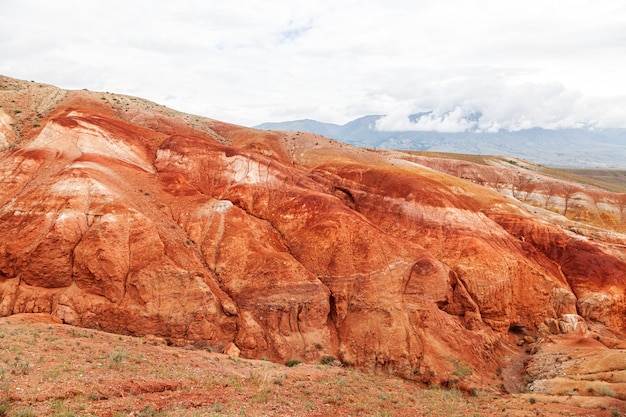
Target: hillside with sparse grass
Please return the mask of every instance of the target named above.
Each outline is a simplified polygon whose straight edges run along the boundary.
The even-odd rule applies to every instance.
[[[477,416],[487,417],[506,416],[581,417],[590,415],[588,405],[564,404],[544,395],[524,394],[509,394],[499,389],[476,389],[468,393],[436,386],[423,386],[375,372],[365,372],[344,367],[334,362],[288,366],[261,360],[251,360],[226,356],[201,347],[181,348],[150,339],[122,336],[60,324],[50,317],[39,315],[23,315],[0,319],[0,416],[18,417],[116,417],[295,416],[384,416],[413,417],[439,416],[454,417]],[[595,416],[621,416],[623,403],[598,392]]]

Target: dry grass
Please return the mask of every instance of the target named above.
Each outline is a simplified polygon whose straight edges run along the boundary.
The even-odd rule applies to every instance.
[[[580,169],[562,168],[560,171],[581,177],[587,178],[590,184],[609,191],[620,193],[626,193],[626,171],[620,170],[594,169]]]
[[[553,168],[530,163],[528,165],[534,167],[535,172],[557,179],[594,187],[611,192],[622,193],[626,193],[626,171],[620,170],[598,169]],[[409,154],[428,157],[459,160],[469,162],[480,165],[491,166],[496,160],[501,162],[502,166],[508,165],[512,168],[519,168],[515,160],[504,157],[491,155],[484,155],[462,154],[439,152],[413,151],[402,151]]]
[[[490,391],[473,390],[472,395],[453,389],[427,388],[396,378],[331,365],[299,364],[292,367],[261,361],[233,358],[203,350],[196,350],[152,344],[143,339],[109,334],[62,325],[42,323],[24,323],[14,318],[0,319],[0,416],[102,416],[106,417],[137,416],[348,416],[484,416],[527,415],[540,407],[531,404],[525,399]],[[543,416],[580,415],[560,404],[553,412],[544,403],[541,407]]]
[[[504,159],[497,156],[484,155],[470,154],[465,154],[442,152],[419,151],[411,150],[401,151],[408,154],[427,157],[448,159],[452,159],[470,162],[481,165],[489,165],[489,160],[495,159]]]

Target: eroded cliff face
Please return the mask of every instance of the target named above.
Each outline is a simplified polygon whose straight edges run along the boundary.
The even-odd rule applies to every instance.
[[[177,344],[193,343],[219,350],[234,344],[245,357],[317,362],[323,355],[334,355],[348,365],[384,370],[404,377],[435,383],[492,380],[505,355],[515,351],[518,334],[536,336],[575,330],[565,324],[578,316],[591,337],[620,338],[623,331],[625,257],[614,236],[610,246],[555,226],[517,200],[480,185],[433,170],[406,154],[353,148],[318,136],[293,132],[263,132],[182,114],[145,101],[117,95],[59,89],[0,77],[0,316],[36,311],[50,313],[70,324],[129,334],[159,336]]]

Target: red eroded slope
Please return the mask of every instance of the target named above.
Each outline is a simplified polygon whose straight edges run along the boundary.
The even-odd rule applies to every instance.
[[[436,383],[495,384],[506,353],[520,352],[514,345],[520,332],[531,337],[569,330],[559,324],[568,315],[580,315],[593,334],[620,338],[624,328],[624,263],[618,251],[550,224],[522,204],[491,189],[431,169],[402,154],[353,148],[318,136],[291,132],[263,132],[179,113],[145,101],[106,93],[69,92],[13,80],[5,81],[0,112],[10,129],[3,134],[0,171],[0,315],[47,312],[70,324],[135,335],[157,335],[177,344],[191,343],[220,350],[236,346],[243,356],[284,362],[293,358],[313,362],[329,354],[352,366],[380,369],[409,378]],[[28,117],[10,113],[12,105],[29,106]]]

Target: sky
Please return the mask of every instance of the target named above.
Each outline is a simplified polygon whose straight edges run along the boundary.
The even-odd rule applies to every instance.
[[[626,126],[626,3],[622,0],[585,1],[581,0],[383,0],[265,0],[261,2],[241,0],[148,0],[0,0],[0,75],[56,85],[68,89],[87,89],[142,97],[181,111],[248,126],[274,121],[309,119],[341,124],[368,114],[386,115],[376,125],[381,130],[494,131],[540,127],[553,129],[576,127],[595,129]],[[411,123],[408,114],[431,112]],[[469,117],[480,112],[480,119]]]

